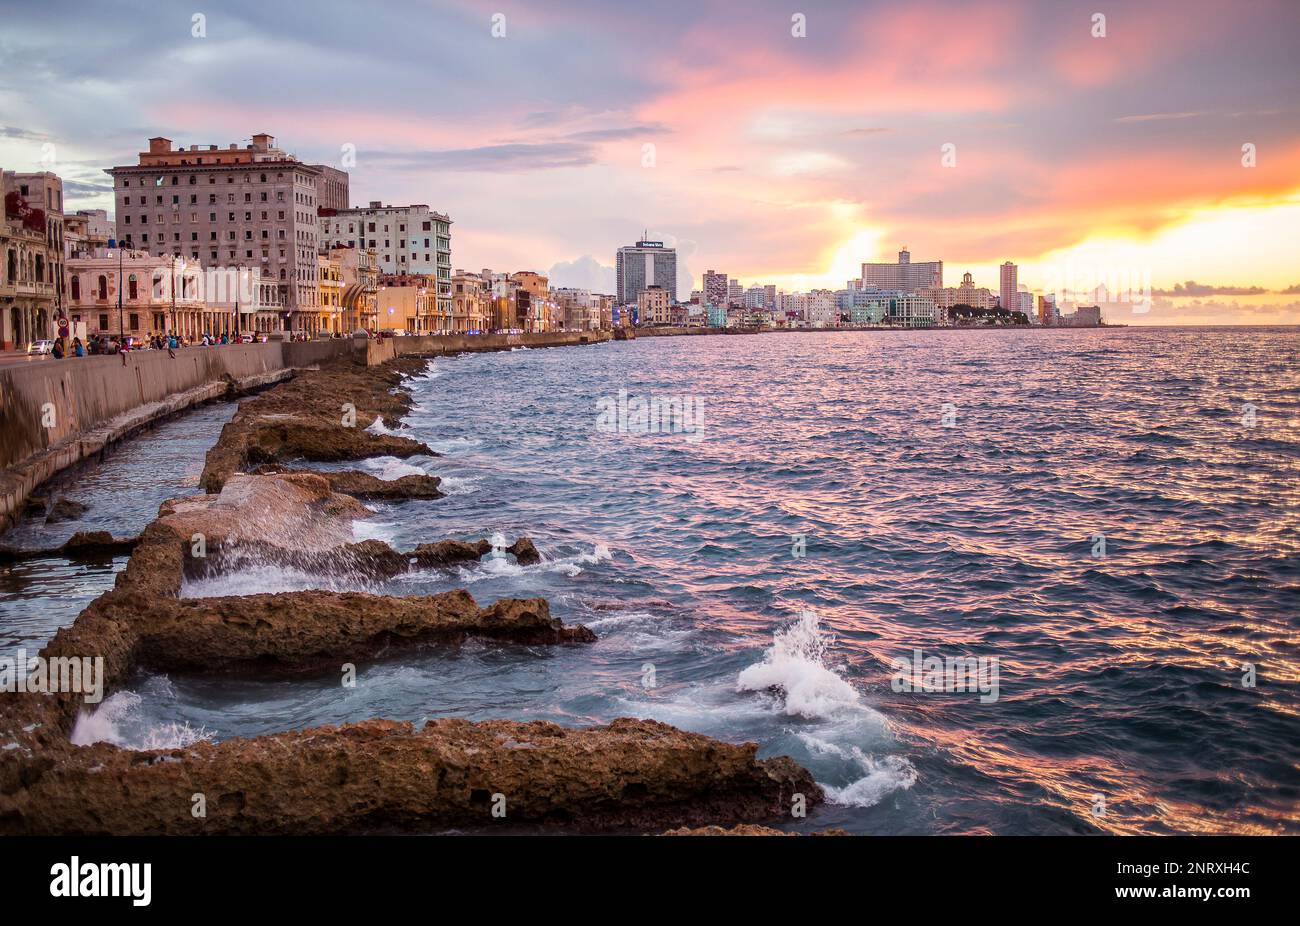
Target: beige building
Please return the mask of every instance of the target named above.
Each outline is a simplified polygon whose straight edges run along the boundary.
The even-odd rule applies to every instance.
[[[516,286],[514,309],[514,323],[510,326],[527,332],[543,332],[551,330],[552,310],[548,278],[533,271],[519,271],[510,275],[510,279]]]
[[[450,218],[424,204],[398,206],[386,205],[380,201],[371,201],[367,207],[323,209],[319,221],[322,247],[356,247],[375,251],[380,273],[391,276],[420,275],[431,278],[430,289],[435,290],[437,303],[431,313],[446,320],[452,317]]]
[[[200,264],[185,258],[153,255],[145,251],[100,248],[69,259],[67,266],[68,295],[66,307],[70,320],[78,330],[84,324],[86,334],[92,338],[101,334],[133,336],[143,338],[156,334],[174,334],[188,341],[198,341],[204,333],[211,336],[234,335],[234,311],[222,311],[209,307],[204,298],[205,282]]]
[[[436,293],[429,278],[419,275],[380,275],[377,296],[377,331],[400,330],[412,335],[417,335],[433,333],[433,317],[436,312]]]
[[[318,214],[323,184],[331,202],[347,201],[345,172],[306,164],[277,147],[272,135],[255,134],[250,145],[172,147],[172,140],[158,136],[149,140],[149,149],[138,156],[138,163],[107,169],[114,180],[117,234],[130,248],[148,251],[155,256],[182,256],[209,268],[242,266],[279,285],[278,297],[289,317],[282,319],[285,329],[293,328],[293,313],[319,314]]]
[[[958,305],[966,305],[982,310],[993,309],[997,299],[989,289],[975,287],[971,273],[967,272],[963,276],[961,284],[955,288],[933,288],[924,290],[922,294],[933,298],[937,309],[946,321],[948,309]]]
[[[490,331],[493,326],[491,307],[491,296],[490,287],[479,274],[457,269],[452,277],[453,308],[452,319],[452,330],[457,333],[473,332],[482,333]]]
[[[7,350],[25,350],[31,341],[52,338],[56,333],[55,324],[63,299],[63,273],[65,253],[62,182],[58,176],[50,172],[26,173],[0,171],[4,196],[4,214],[0,226],[0,348]]]
[[[639,325],[669,325],[672,321],[670,296],[668,290],[655,284],[640,292],[637,299]]]

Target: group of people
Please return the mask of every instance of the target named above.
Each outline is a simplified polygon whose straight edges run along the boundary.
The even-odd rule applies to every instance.
[[[266,341],[266,334],[253,334],[237,337],[226,334],[212,335],[205,333],[198,339],[189,339],[173,333],[152,333],[146,338],[121,338],[111,335],[103,335],[89,339],[89,343],[83,343],[80,337],[57,337],[52,341],[51,356],[57,360],[70,356],[81,357],[91,354],[120,354],[125,365],[127,353],[131,350],[149,349],[166,350],[171,357],[175,358],[175,350],[180,347],[193,346],[218,346],[239,343],[245,339],[255,341]]]

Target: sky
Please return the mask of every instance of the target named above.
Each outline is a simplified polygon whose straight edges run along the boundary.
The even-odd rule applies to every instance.
[[[943,259],[949,287],[966,272],[996,293],[999,263],[1011,259],[1034,292],[1061,288],[1061,281],[1135,281],[1153,293],[1150,310],[1111,320],[1133,324],[1300,323],[1300,7],[1298,0],[1017,2],[608,2],[263,0],[0,2],[0,166],[12,170],[53,169],[64,177],[68,208],[113,208],[105,167],[133,163],[149,137],[162,134],[180,145],[246,143],[260,131],[303,160],[347,168],[353,202],[423,203],[452,216],[452,263],[465,269],[538,270],[559,284],[612,292],[615,249],[648,234],[678,248],[680,293],[700,288],[705,269],[791,291],[843,287],[865,261],[891,261],[905,245],[915,260]]]

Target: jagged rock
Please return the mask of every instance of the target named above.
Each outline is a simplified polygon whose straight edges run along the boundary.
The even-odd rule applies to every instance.
[[[520,565],[530,565],[540,562],[541,557],[533,543],[528,537],[518,538],[506,551],[513,554]]]
[[[785,757],[757,760],[755,744],[729,744],[648,720],[618,719],[606,726],[572,729],[545,722],[442,720],[417,729],[412,724],[378,720],[150,752],[130,752],[106,745],[57,750],[15,790],[0,790],[0,832],[18,834],[313,834],[470,829],[662,832],[665,828],[785,818],[795,794],[803,794],[809,808],[824,800],[810,774]],[[206,818],[191,815],[195,793],[206,795]],[[0,755],[0,765],[15,761]]]
[[[60,497],[52,505],[45,519],[47,524],[78,519],[89,510],[88,506],[66,497]]]
[[[0,546],[0,562],[13,562],[21,560],[61,557],[76,561],[96,561],[129,554],[137,544],[137,538],[116,538],[106,531],[83,532],[79,531],[58,547],[50,548],[24,549],[5,546]]]
[[[333,491],[368,500],[429,499],[437,499],[445,496],[439,489],[441,481],[439,477],[417,474],[408,474],[393,480],[384,480],[360,471],[351,470],[325,474]]]
[[[200,481],[206,492],[216,493],[233,474],[254,466],[299,458],[332,461],[387,455],[406,457],[415,454],[438,455],[424,444],[402,437],[372,434],[364,430],[378,417],[396,420],[409,411],[411,400],[399,387],[403,373],[418,369],[422,362],[396,361],[374,370],[343,359],[322,365],[319,370],[301,371],[291,379],[242,404],[231,421],[225,425],[215,446],[209,451]],[[356,414],[353,426],[344,427],[344,415]]]
[[[492,549],[490,541],[482,540],[473,543],[454,540],[445,540],[434,543],[419,544],[410,556],[416,560],[416,565],[423,567],[443,567],[462,562],[478,560]]]
[[[460,642],[470,636],[530,644],[591,642],[596,636],[584,626],[567,626],[551,615],[545,599],[504,599],[482,609],[464,589],[431,596],[392,597],[366,594],[314,591],[193,599],[164,599],[151,604],[136,620],[138,640],[134,653],[137,664],[159,670],[210,671],[252,670],[282,674],[336,670],[344,663],[374,659],[395,646]]]
[[[49,497],[44,495],[30,494],[25,501],[23,509],[24,516],[33,518],[44,517],[49,504]]]
[[[99,531],[87,532],[77,531],[58,549],[70,559],[94,559],[129,554],[138,542],[138,538],[115,538],[109,531]]]

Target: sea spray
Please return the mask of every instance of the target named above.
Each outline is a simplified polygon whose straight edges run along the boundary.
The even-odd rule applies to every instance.
[[[773,645],[766,652],[762,661],[743,670],[736,681],[739,691],[779,690],[784,695],[784,710],[786,714],[815,719],[823,719],[847,708],[860,707],[860,700],[856,689],[826,665],[824,659],[828,642],[821,633],[816,613],[805,609],[794,624],[775,632]]]

